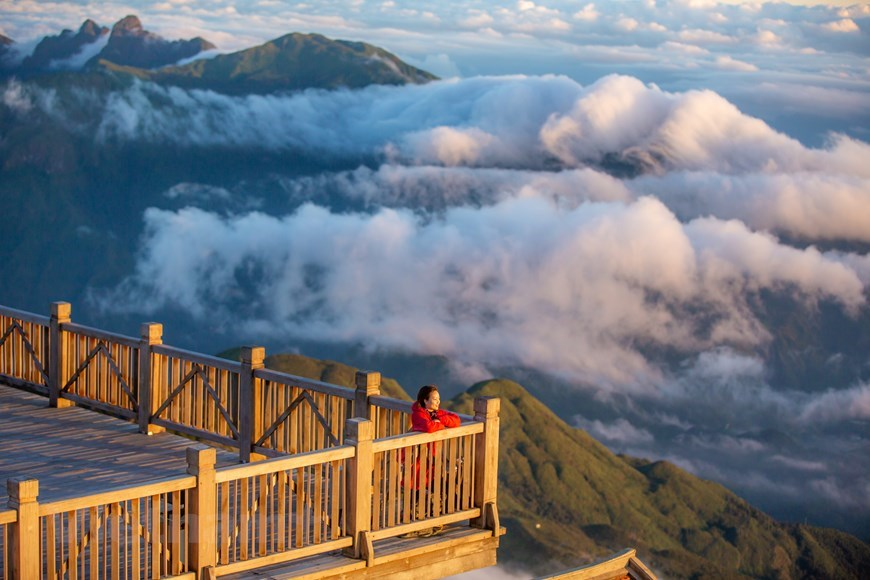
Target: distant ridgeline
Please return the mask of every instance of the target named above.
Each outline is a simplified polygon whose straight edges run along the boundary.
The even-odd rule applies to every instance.
[[[409,65],[385,50],[365,43],[334,40],[315,34],[292,33],[259,46],[229,54],[201,55],[218,47],[203,38],[170,41],[144,29],[138,17],[130,15],[117,22],[110,31],[91,20],[85,21],[77,32],[67,29],[55,36],[46,36],[39,43],[32,54],[19,61],[14,40],[0,35],[0,73],[25,78],[64,71],[79,71],[86,74],[102,70],[124,73],[163,84],[206,89],[232,94],[264,93],[312,88],[358,88],[374,84],[396,85],[426,82],[437,78],[429,73]],[[199,54],[205,58],[194,60]]]
[[[870,565],[870,546],[851,535],[833,529],[779,523],[720,485],[699,478],[665,461],[652,462],[614,454],[582,430],[569,426],[520,385],[503,379],[478,383],[443,406],[462,413],[471,413],[474,397],[495,396],[500,398],[499,500],[501,521],[511,532],[500,539],[499,564],[539,576],[601,559],[626,547],[636,548],[638,557],[663,578],[862,578]],[[300,355],[279,354],[266,358],[267,367],[312,379],[351,385],[356,369],[337,362],[321,361]],[[383,379],[381,389],[391,397],[407,398],[407,394],[395,380]],[[227,358],[239,358],[235,350],[221,354]]]

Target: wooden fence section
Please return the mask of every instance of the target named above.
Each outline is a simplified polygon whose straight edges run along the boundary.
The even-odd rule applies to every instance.
[[[123,490],[39,505],[42,566],[42,578],[52,580],[60,578],[83,578],[154,579],[185,574],[188,570],[189,515],[185,512],[188,490],[195,487],[196,480],[193,476]]]
[[[316,381],[311,381],[264,369],[254,370],[255,383],[254,388],[255,405],[254,416],[254,432],[257,436],[253,446],[258,453],[270,455],[277,453],[302,453],[341,445],[344,438],[344,422],[352,416],[355,392],[349,389]]]
[[[419,434],[399,435],[377,440],[373,444],[374,484],[371,520],[372,537],[378,539],[421,529],[421,525],[431,527],[479,517],[481,513],[480,506],[474,506],[474,484],[477,435],[483,432],[483,423],[473,423],[433,433],[424,437],[421,444]]]
[[[153,409],[147,423],[234,447],[242,445],[240,418],[241,395],[240,390],[242,364],[237,362],[199,354],[163,345],[155,345],[150,348],[150,403]]]
[[[128,419],[138,418],[138,372],[139,342],[135,339],[71,323],[64,323],[59,372],[60,397]]]
[[[347,493],[347,461],[355,456],[353,446],[341,446],[325,451],[318,451],[218,470],[215,477],[220,520],[217,524],[217,574],[227,574],[300,558],[351,546],[354,542],[347,533],[344,521]]]
[[[10,383],[28,387],[43,394],[48,394],[49,326],[49,318],[0,306],[0,374],[4,375]]]

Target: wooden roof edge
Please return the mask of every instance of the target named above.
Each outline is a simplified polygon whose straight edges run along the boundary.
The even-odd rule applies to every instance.
[[[602,561],[553,574],[539,577],[534,580],[603,580],[628,576],[635,580],[658,580],[656,576],[650,571],[636,555],[636,550],[632,548],[627,548]]]

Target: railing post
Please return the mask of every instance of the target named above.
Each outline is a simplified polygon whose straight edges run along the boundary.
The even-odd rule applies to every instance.
[[[153,375],[151,346],[162,344],[163,324],[151,322],[142,324],[140,328],[139,361],[139,371],[138,384],[139,388],[138,407],[138,424],[140,433],[152,434],[159,431],[164,429],[150,424],[151,415],[154,409],[153,404]]]
[[[254,371],[264,368],[265,348],[257,346],[250,346],[241,348],[241,359],[239,415],[240,462],[246,463],[251,461],[255,434],[262,431],[261,424],[262,418],[261,407],[262,403],[254,388],[255,382]]]
[[[497,497],[499,426],[500,399],[495,397],[477,397],[474,401],[474,420],[484,422],[484,431],[476,435],[475,450],[475,473],[474,506],[481,508],[481,516],[472,520],[471,525],[481,528],[487,528],[494,523],[487,521],[487,507],[489,503],[495,506]],[[499,530],[494,530],[497,535]]]
[[[370,414],[369,397],[380,395],[381,373],[374,371],[357,371],[355,377],[355,394],[353,416],[359,418],[371,419]]]
[[[49,402],[51,407],[67,407],[73,405],[71,401],[61,399],[60,394],[63,387],[63,373],[66,365],[64,359],[67,350],[66,346],[67,342],[66,334],[60,326],[71,321],[71,304],[67,302],[54,302],[51,306],[51,315],[49,325],[49,345],[50,350],[49,363]]]
[[[353,545],[345,554],[354,558],[360,558],[362,554],[361,546],[364,541],[364,534],[370,530],[371,525],[374,459],[373,444],[373,423],[367,419],[359,418],[352,418],[347,420],[345,434],[345,444],[353,446],[355,450],[354,457],[349,460],[348,465],[347,491],[346,495],[347,505],[347,518],[346,525],[348,533],[353,539]]]
[[[216,449],[202,445],[187,448],[188,473],[197,477],[197,485],[188,493],[189,505],[187,509],[189,570],[194,572],[197,578],[203,578],[207,568],[217,566],[217,541],[216,516],[217,504],[215,475]]]
[[[39,526],[38,479],[11,478],[7,480],[8,507],[17,511],[17,521],[9,526],[8,546],[9,568],[12,580],[24,580],[40,578],[41,566],[40,539]]]

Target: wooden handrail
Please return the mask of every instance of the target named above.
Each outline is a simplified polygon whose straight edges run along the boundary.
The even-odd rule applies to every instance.
[[[4,306],[0,306],[0,316],[4,316],[21,320],[27,322],[41,325],[48,326],[50,319],[49,317],[23,311]]]
[[[8,510],[6,511],[0,511],[0,525],[2,525],[11,523],[15,523],[17,520],[17,512],[14,510]]]
[[[60,325],[63,332],[76,333],[91,338],[116,343],[133,348],[139,348],[139,339],[98,329],[75,323],[67,322]]]
[[[373,452],[379,453],[411,446],[452,439],[457,439],[466,436],[484,432],[484,424],[480,422],[476,422],[472,421],[471,423],[430,433],[414,432],[401,434],[374,440],[373,445]]]
[[[296,386],[303,389],[313,390],[325,394],[342,398],[349,400],[353,400],[355,395],[355,391],[351,389],[337,385],[326,383],[288,374],[278,371],[262,368],[254,371],[255,378],[289,386]]]
[[[54,515],[60,513],[89,508],[162,494],[191,489],[196,486],[196,477],[192,476],[166,479],[139,486],[121,488],[110,491],[104,491],[90,495],[44,503],[40,503],[39,510],[40,517]]]
[[[241,363],[239,362],[199,353],[194,352],[162,344],[152,346],[152,352],[156,354],[160,354],[180,359],[198,364],[223,370],[230,372],[237,373],[241,372]]]
[[[350,446],[341,446],[322,451],[314,451],[296,454],[291,456],[275,458],[242,465],[224,467],[216,470],[215,483],[223,483],[235,480],[302,468],[344,459],[348,459],[354,457],[354,448]]]

